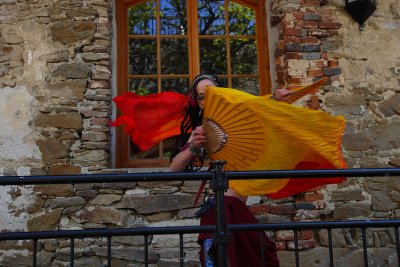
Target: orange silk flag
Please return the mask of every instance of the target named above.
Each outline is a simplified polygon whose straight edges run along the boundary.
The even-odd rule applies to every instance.
[[[323,111],[299,107],[275,100],[265,96],[261,97],[248,94],[241,91],[228,88],[207,87],[204,108],[204,124],[209,123],[218,129],[219,136],[223,136],[223,145],[209,156],[213,160],[226,160],[225,171],[275,170],[316,169],[337,169],[346,168],[341,151],[341,139],[345,126],[345,119],[341,116],[333,116]],[[306,179],[267,179],[233,180],[229,182],[231,188],[243,196],[256,195],[265,195],[275,198],[285,197],[308,190],[320,185],[343,182],[344,178],[310,178]]]
[[[117,126],[125,125],[125,131],[130,136],[133,143],[138,146],[141,151],[147,150],[156,145],[161,141],[167,138],[180,134],[180,125],[183,119],[185,107],[188,101],[187,96],[173,92],[163,92],[158,94],[154,94],[142,96],[137,95],[131,92],[113,98],[117,108],[123,113],[115,119],[110,125]]]

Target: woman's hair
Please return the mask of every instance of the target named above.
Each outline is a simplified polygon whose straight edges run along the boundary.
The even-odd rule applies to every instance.
[[[193,80],[189,92],[188,100],[188,104],[185,111],[185,114],[180,126],[180,135],[177,139],[177,146],[176,144],[177,150],[173,156],[179,153],[181,149],[185,146],[187,142],[190,137],[191,131],[193,131],[196,127],[201,126],[202,122],[202,110],[197,102],[197,97],[198,95],[197,90],[197,86],[199,82],[205,79],[209,79],[209,80],[213,81],[216,86],[222,86],[218,79],[215,75],[202,74],[196,76]],[[189,170],[194,170],[193,162],[192,161],[186,169]],[[200,159],[202,166],[202,159]]]

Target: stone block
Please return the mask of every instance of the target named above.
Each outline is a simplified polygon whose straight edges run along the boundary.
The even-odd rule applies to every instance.
[[[81,115],[78,113],[73,113],[51,114],[45,114],[41,113],[35,118],[34,122],[36,127],[53,127],[57,128],[74,129],[78,129],[78,130],[83,128],[83,124]]]
[[[358,218],[369,218],[371,214],[371,205],[367,203],[364,203],[356,202],[354,203],[336,203],[336,207],[334,211],[334,219],[337,220],[342,220]]]
[[[62,184],[58,185],[38,185],[34,186],[33,190],[35,194],[37,194],[47,196],[53,196],[64,197],[73,196],[74,194],[74,188],[72,185],[68,184]]]
[[[68,79],[77,79],[88,78],[92,72],[88,65],[80,63],[66,63],[57,67],[52,73],[53,76]]]
[[[75,21],[69,20],[71,21],[57,21],[50,27],[51,35],[54,41],[63,43],[64,44],[71,44],[80,41],[93,39],[95,35],[96,29],[97,28],[95,23],[91,21]]]
[[[58,210],[51,211],[37,215],[28,220],[27,225],[28,231],[40,231],[57,230],[61,215],[62,209],[56,209]]]
[[[160,212],[164,211],[168,211],[179,210],[185,208],[189,208],[193,207],[196,195],[192,194],[175,194],[173,195],[157,195],[135,196],[124,196],[120,203],[117,204],[116,207],[121,208],[131,208],[136,210],[140,214],[147,214]]]

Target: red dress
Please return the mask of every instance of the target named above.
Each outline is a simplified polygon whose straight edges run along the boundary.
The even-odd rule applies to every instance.
[[[261,235],[259,231],[236,231],[231,233],[230,239],[227,248],[229,267],[242,267],[246,266],[259,267],[257,266],[264,267],[266,266],[271,267],[279,266],[275,245],[272,241],[271,242],[263,231],[262,234],[262,240],[264,255],[264,266],[262,266],[261,249]],[[257,224],[258,221],[241,200],[235,197],[229,196],[225,196],[224,200],[226,224]],[[215,208],[211,208],[201,216],[200,225],[216,225],[216,212]],[[199,244],[202,245],[204,240],[213,238],[213,233],[200,233],[198,239]],[[204,256],[203,246],[201,246],[200,259],[202,266],[204,266]]]

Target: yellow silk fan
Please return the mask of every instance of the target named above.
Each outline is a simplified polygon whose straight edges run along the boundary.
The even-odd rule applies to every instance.
[[[203,126],[206,132],[207,140],[207,144],[206,148],[208,153],[212,159],[222,159],[227,161],[227,169],[234,170],[242,170],[246,169],[264,155],[265,148],[266,144],[265,140],[266,136],[265,126],[258,118],[251,109],[249,109],[241,102],[235,103],[235,96],[242,100],[241,94],[245,93],[236,90],[224,88],[219,88],[216,90],[229,90],[229,96],[225,95],[212,95],[212,101],[206,101],[204,109],[204,117]],[[231,98],[232,101],[227,101],[227,98]]]
[[[345,125],[344,117],[338,116],[332,116],[326,112],[299,107],[283,102],[272,99],[268,96],[254,96],[235,89],[216,87],[207,87],[203,113],[203,127],[206,133],[207,140],[206,149],[211,160],[226,160],[225,170],[230,171],[263,170],[282,170],[295,169],[300,162],[312,163],[316,166],[330,166],[334,168],[341,168],[345,166],[340,149],[341,139]],[[289,183],[289,179],[252,179],[248,180],[234,180],[229,183],[231,188],[241,195],[249,195],[268,194],[277,192]]]

